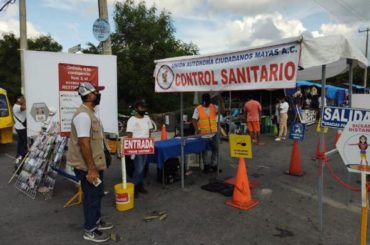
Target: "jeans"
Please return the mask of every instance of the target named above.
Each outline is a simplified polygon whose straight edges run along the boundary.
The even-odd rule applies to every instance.
[[[209,145],[211,149],[211,162],[209,163],[207,163],[207,151],[203,151],[202,154],[202,160],[204,165],[216,166],[217,165],[218,149],[217,135],[215,135],[212,137],[205,140],[207,140]]]
[[[26,154],[28,150],[27,143],[27,129],[22,129],[20,130],[16,129],[18,139],[17,137],[17,157],[21,156],[23,158]]]
[[[104,172],[99,170],[99,177],[103,183],[96,187],[92,184],[88,182],[86,178],[87,172],[82,170],[74,169],[77,178],[81,181],[81,185],[83,193],[83,202],[84,220],[85,218],[84,227],[85,231],[90,232],[94,231],[96,229],[97,225],[100,221],[101,215],[101,201],[104,194],[104,188],[103,184]]]
[[[134,162],[133,182],[135,186],[136,185],[139,184],[143,182],[144,172],[145,167],[146,163],[147,157],[146,155],[135,155]]]

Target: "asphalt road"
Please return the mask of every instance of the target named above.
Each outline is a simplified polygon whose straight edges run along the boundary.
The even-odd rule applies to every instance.
[[[156,181],[156,167],[152,164],[146,183],[150,193],[135,200],[135,209],[125,212],[115,211],[113,185],[120,182],[121,176],[119,160],[115,158],[111,168],[106,173],[106,189],[111,192],[103,199],[103,216],[115,224],[114,232],[123,238],[120,242],[110,241],[106,244],[202,244],[206,245],[229,244],[360,244],[360,193],[350,192],[333,179],[325,168],[324,175],[323,218],[323,231],[319,232],[317,195],[318,185],[318,172],[316,162],[311,160],[315,152],[318,139],[318,135],[311,126],[306,134],[305,141],[300,144],[303,170],[307,173],[302,177],[293,177],[283,173],[289,166],[292,145],[292,141],[274,142],[272,136],[263,136],[264,146],[253,146],[253,158],[247,160],[249,180],[256,180],[262,183],[260,187],[253,189],[252,197],[260,202],[258,206],[248,211],[242,211],[225,205],[226,197],[220,194],[208,192],[201,189],[201,185],[208,183],[209,179],[217,177],[216,174],[203,174],[196,168],[191,176],[185,180],[185,188],[181,189],[179,182],[164,187]],[[11,157],[15,151],[15,144],[0,146],[0,244],[36,244],[40,245],[61,244],[92,244],[82,239],[82,224],[83,220],[82,207],[77,206],[64,209],[63,206],[74,193],[74,185],[61,177],[57,178],[53,198],[45,201],[40,196],[34,201],[18,191],[13,184],[7,184],[13,169],[13,161]],[[218,178],[224,178],[235,175],[237,160],[229,158],[229,146],[227,142],[221,142],[221,167],[223,171]],[[349,175],[338,155],[332,157],[330,162],[337,175],[347,182]],[[143,221],[144,217],[154,211],[165,211],[168,216],[164,221],[155,220],[150,222]],[[353,173],[350,177],[350,184],[357,187],[360,176]],[[328,131],[328,148],[332,147],[334,139],[334,131]]]

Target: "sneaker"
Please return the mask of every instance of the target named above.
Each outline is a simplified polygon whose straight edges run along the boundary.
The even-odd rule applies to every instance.
[[[103,234],[101,231],[95,230],[91,232],[85,232],[83,236],[84,239],[89,241],[98,242],[96,243],[104,242],[108,241],[110,238],[107,234]]]
[[[15,160],[15,165],[16,163],[17,167],[22,160],[22,156],[18,156]]]
[[[107,222],[101,221],[97,224],[97,230],[100,231],[112,229],[114,227],[113,224]]]
[[[279,137],[275,138],[275,141],[281,141],[281,139],[282,138]]]
[[[137,190],[138,192],[143,194],[147,194],[148,192],[144,187],[142,183],[138,185],[137,186]]]
[[[284,137],[282,137],[282,140],[285,141],[287,139]]]

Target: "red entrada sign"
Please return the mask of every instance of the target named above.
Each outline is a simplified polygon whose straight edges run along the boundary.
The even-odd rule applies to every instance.
[[[122,146],[121,151],[123,155],[137,155],[154,154],[155,150],[154,143],[154,138],[122,138]]]

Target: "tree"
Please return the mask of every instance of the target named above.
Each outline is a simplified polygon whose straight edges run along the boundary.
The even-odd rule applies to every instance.
[[[178,109],[179,101],[179,96],[176,94],[155,94],[153,73],[155,67],[154,60],[171,57],[198,54],[198,48],[192,43],[188,44],[176,39],[174,35],[175,31],[170,14],[164,10],[159,13],[154,5],[148,9],[143,1],[136,5],[133,0],[127,0],[123,3],[117,2],[115,6],[114,16],[114,20],[116,27],[116,32],[112,34],[112,51],[117,57],[118,85],[118,93],[119,107],[120,111],[125,111],[136,99],[146,99],[151,111],[156,112],[160,112]],[[186,101],[191,101],[191,94],[185,96]]]
[[[12,32],[8,34],[4,34],[0,40],[0,86],[8,91],[9,97],[12,98],[16,94],[20,92],[21,83],[20,78],[20,63],[19,42],[19,38],[16,38]],[[41,51],[51,51],[58,52],[62,50],[62,46],[54,40],[49,36],[41,36],[35,39],[28,39],[28,49],[32,50]]]

